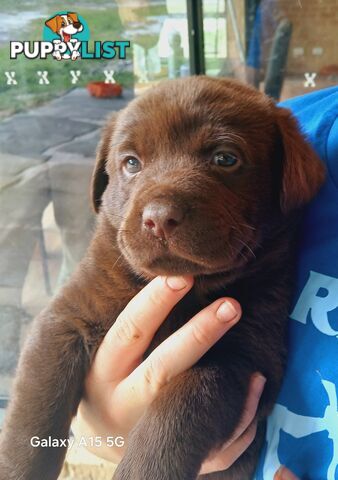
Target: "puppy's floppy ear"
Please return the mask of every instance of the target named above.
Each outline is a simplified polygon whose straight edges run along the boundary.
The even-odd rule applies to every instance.
[[[76,23],[79,22],[78,17],[79,16],[75,13],[71,12],[67,12],[67,16],[69,16],[73,21],[74,22]]]
[[[106,163],[110,148],[112,135],[116,121],[117,115],[115,114],[110,117],[102,131],[101,139],[98,145],[96,155],[96,162],[91,181],[91,198],[93,207],[96,213],[98,213],[101,203],[101,198],[109,182],[109,178],[106,169]]]
[[[59,15],[57,15],[53,17],[45,22],[45,25],[51,29],[54,33],[57,33],[59,29],[60,24],[59,19]]]
[[[289,110],[282,108],[276,108],[276,121],[281,137],[284,151],[283,166],[283,174],[280,203],[282,212],[286,214],[293,210],[301,207],[311,200],[316,194],[323,183],[325,178],[325,167],[309,144],[302,135],[299,128],[298,123]]]

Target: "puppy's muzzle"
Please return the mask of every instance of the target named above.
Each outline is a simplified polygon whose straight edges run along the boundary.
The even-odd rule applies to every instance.
[[[157,238],[161,240],[167,240],[177,228],[177,227],[181,225],[185,217],[183,210],[179,207],[172,204],[168,204],[162,201],[153,201],[144,207],[142,215],[142,225],[143,229],[153,234]]]

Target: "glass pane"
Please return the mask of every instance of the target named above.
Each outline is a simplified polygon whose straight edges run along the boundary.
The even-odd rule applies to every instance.
[[[20,348],[34,316],[39,313],[69,276],[81,258],[90,240],[95,221],[88,192],[101,127],[107,115],[124,107],[134,95],[162,80],[189,74],[189,59],[186,8],[185,3],[178,0],[83,0],[65,5],[72,10],[61,10],[58,0],[19,0],[15,1],[1,0],[0,47],[1,82],[0,87],[0,320],[0,429]],[[80,56],[75,56],[69,48],[43,57],[41,50],[34,51],[33,41],[81,42]],[[110,41],[130,42],[130,47],[125,47],[126,59],[121,52],[121,47],[115,47],[115,58],[111,46],[103,44]],[[26,55],[20,52],[20,44],[12,45],[14,58],[10,58],[10,41],[22,42]],[[120,93],[117,84],[122,86],[122,96],[106,96]],[[85,463],[90,456],[84,453]],[[74,463],[79,460],[76,452]],[[112,55],[101,55],[107,51]]]
[[[189,56],[186,2],[181,0],[93,0],[69,1],[71,11],[61,10],[58,0],[1,0],[0,45],[1,82],[0,87],[0,396],[0,427],[19,352],[33,318],[49,301],[72,272],[81,258],[90,240],[95,221],[88,192],[101,127],[109,113],[120,110],[136,95],[164,79],[189,75]],[[203,0],[206,73],[236,78],[249,83],[279,100],[336,84],[338,79],[338,37],[336,31],[338,0],[307,2],[303,0]],[[59,49],[43,58],[42,53],[31,41],[81,41],[85,50]],[[13,59],[9,54],[11,41],[22,42],[26,56],[20,51],[20,45],[13,46]],[[78,452],[72,450],[69,462],[80,464]],[[118,48],[102,44],[111,41],[122,42]],[[91,455],[79,452],[85,465]],[[110,466],[106,474],[111,476]]]
[[[338,8],[338,0],[327,3],[323,2],[306,2],[298,0],[206,0],[203,3],[206,70],[207,74],[233,77],[253,85],[277,99],[281,100],[337,84],[338,76],[338,65],[337,61],[338,41],[336,19]]]
[[[227,58],[227,25],[225,11],[225,0],[211,0],[213,1],[204,2],[203,9],[204,44],[205,52],[205,63],[206,73],[209,75],[218,75]]]
[[[189,58],[186,7],[185,3],[177,0],[160,1],[138,0],[118,0],[118,10],[123,26],[123,30],[126,37],[131,40],[132,45],[133,69],[135,76],[135,85],[136,93],[141,89],[146,88],[161,80],[168,78],[175,78],[189,73]]]

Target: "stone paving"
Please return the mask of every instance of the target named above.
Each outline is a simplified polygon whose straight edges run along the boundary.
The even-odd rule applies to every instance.
[[[95,157],[95,152],[100,136],[100,129],[109,113],[122,109],[133,97],[133,91],[125,91],[122,97],[105,99],[91,97],[86,89],[73,89],[65,95],[57,98],[49,103],[24,113],[15,114],[0,123],[0,180],[2,211],[3,220],[1,224],[2,234],[0,246],[2,255],[0,269],[2,278],[0,284],[0,337],[2,341],[0,352],[0,375],[12,369],[17,358],[20,323],[24,323],[23,314],[19,307],[23,278],[27,261],[32,254],[33,244],[28,246],[29,241],[35,242],[36,237],[28,234],[29,229],[40,229],[41,223],[38,218],[51,200],[59,199],[59,214],[65,218],[72,204],[77,217],[89,218],[90,213],[89,198],[87,193]],[[0,395],[5,392],[1,385],[7,382],[0,379]],[[89,220],[83,220],[84,228],[77,231],[83,232]],[[69,241],[76,249],[75,239]],[[73,214],[74,219],[68,220],[68,225],[76,220]],[[77,209],[76,200],[82,209]]]
[[[81,150],[75,150],[86,157],[91,157],[95,155],[95,150],[99,136],[99,129],[110,112],[120,110],[131,100],[133,95],[131,91],[125,91],[122,97],[108,99],[92,98],[85,89],[74,89],[65,95],[55,99],[46,105],[33,109],[26,113],[17,114],[0,123],[0,137],[1,153],[6,153],[28,157],[35,157],[40,154],[46,160],[53,149],[68,152],[74,151],[74,144],[77,148],[81,145]],[[80,141],[83,136],[95,130],[96,134],[86,139],[84,143]]]
[[[31,110],[25,113],[20,113],[8,118],[0,123],[0,165],[7,165],[13,164],[20,159],[24,159],[27,165],[33,165],[39,162],[65,162],[65,165],[94,163],[95,153],[100,135],[100,129],[109,113],[120,110],[133,98],[133,91],[124,91],[123,96],[119,98],[101,99],[90,97],[86,89],[73,89],[65,95],[55,99],[49,103]],[[69,480],[110,479],[114,466],[98,459],[82,448],[78,448],[68,454],[64,469],[60,478]],[[8,391],[10,385],[11,375],[5,373],[0,374],[0,427],[3,418],[5,402],[1,400],[1,395]],[[2,322],[0,314],[0,338],[16,338],[7,334],[3,329],[8,328],[6,321]],[[7,345],[8,350],[1,346],[3,356],[12,349],[11,345]],[[4,306],[6,299],[0,298],[0,305]]]

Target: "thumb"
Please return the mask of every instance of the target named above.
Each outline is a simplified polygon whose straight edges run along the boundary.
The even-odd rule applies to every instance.
[[[274,480],[300,480],[300,479],[284,466],[281,466],[276,473],[274,477]]]

